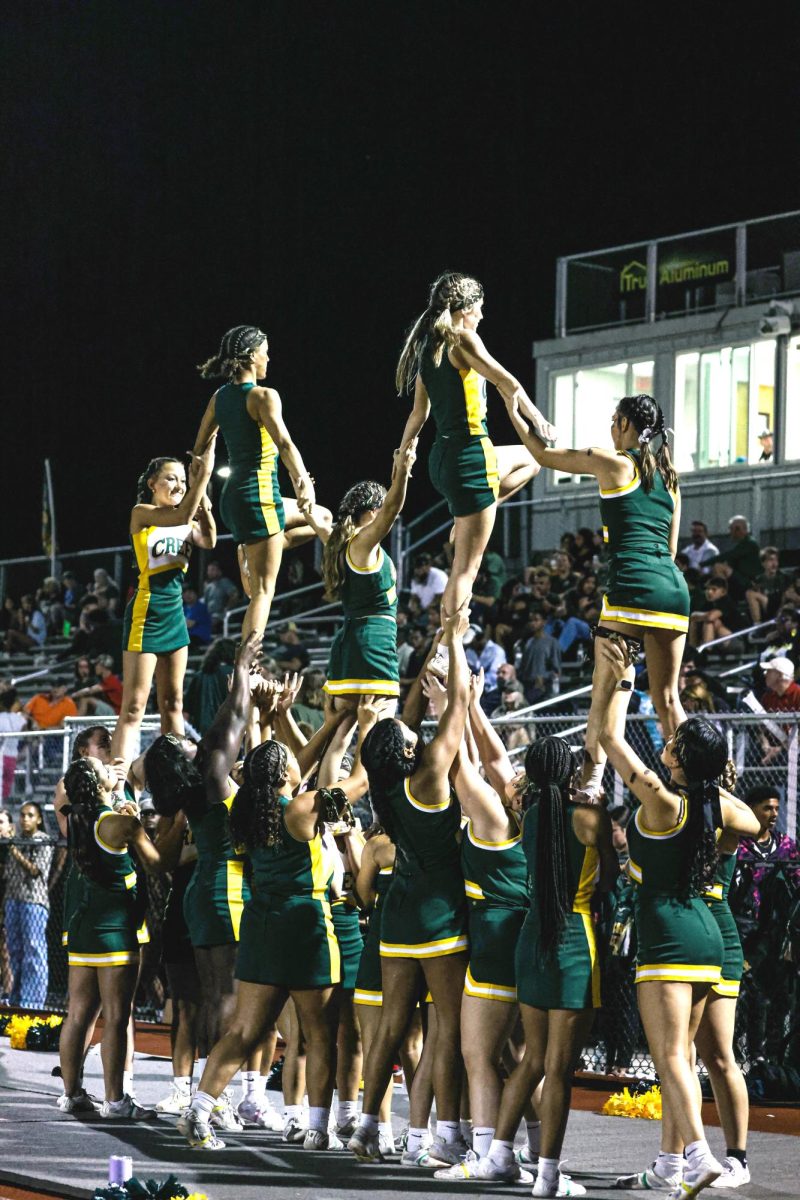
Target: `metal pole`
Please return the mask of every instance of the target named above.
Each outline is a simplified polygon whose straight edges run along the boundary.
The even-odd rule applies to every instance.
[[[747,245],[747,225],[741,224],[736,227],[735,242],[735,304],[740,307],[746,304]]]
[[[50,459],[46,458],[44,463],[47,494],[47,499],[49,511],[51,544],[50,551],[50,575],[55,578],[56,572],[56,540],[57,536],[53,486]]]
[[[646,318],[647,322],[651,323],[655,322],[656,310],[658,255],[658,247],[656,242],[649,242],[647,251],[646,298],[645,296]]]

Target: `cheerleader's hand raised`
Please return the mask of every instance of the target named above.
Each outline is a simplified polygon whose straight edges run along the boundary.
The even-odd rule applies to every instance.
[[[416,460],[417,444],[418,440],[416,436],[412,440],[394,451],[393,456],[393,461],[392,482],[399,473],[403,473],[410,479],[412,472],[412,468]]]
[[[437,719],[441,718],[447,707],[447,692],[445,684],[438,676],[430,672],[426,672],[421,681],[422,690],[428,701],[433,712]]]
[[[470,625],[468,605],[464,604],[460,610],[452,615],[444,619],[443,624],[443,633],[449,636],[447,640],[451,643],[454,641],[461,641]]]
[[[285,673],[278,702],[278,710],[285,712],[295,703],[302,686],[302,678],[297,672],[293,673]]]
[[[263,634],[253,629],[248,635],[246,639],[240,643],[236,653],[236,662],[245,666],[249,670],[257,661],[260,655],[263,638]]]
[[[470,704],[474,706],[478,706],[484,690],[485,682],[484,669],[481,667],[478,672],[470,675]]]
[[[384,717],[391,716],[396,705],[396,699],[392,697],[370,695],[362,695],[359,701],[357,711],[357,718],[359,729],[364,734]]]

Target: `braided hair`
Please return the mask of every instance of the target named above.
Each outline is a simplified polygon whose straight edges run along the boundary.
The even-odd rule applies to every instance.
[[[322,562],[322,573],[325,586],[325,598],[332,603],[340,597],[345,575],[343,550],[357,531],[356,521],[363,513],[381,508],[386,496],[386,489],[375,481],[362,481],[349,489],[340,502],[330,536],[324,548]]]
[[[163,456],[152,459],[139,477],[137,483],[137,503],[153,503],[153,492],[149,483],[150,479],[158,476],[164,467],[170,463],[180,463],[181,459],[175,456]]]
[[[207,808],[206,792],[199,760],[202,753],[200,749],[193,761],[186,756],[179,738],[172,733],[162,735],[155,739],[146,752],[144,759],[144,767],[146,783],[152,797],[155,810],[159,815],[173,817],[181,809],[191,818],[199,818]]]
[[[687,806],[686,828],[693,850],[684,860],[679,886],[681,893],[686,897],[698,896],[713,883],[717,859],[716,831],[721,825],[719,785],[729,788],[735,785],[736,769],[729,760],[726,736],[704,716],[694,715],[678,726],[673,739],[673,751],[687,780],[685,801]]]
[[[376,723],[364,739],[361,750],[361,761],[368,775],[371,804],[377,821],[390,839],[396,842],[396,828],[388,792],[390,787],[399,781],[413,775],[417,765],[417,755],[410,757],[405,754],[406,742],[402,726],[395,718],[383,718]]]
[[[655,470],[658,470],[668,491],[675,492],[678,485],[678,477],[671,460],[669,448],[669,434],[661,408],[649,394],[638,394],[622,398],[617,405],[618,420],[623,417],[627,418],[637,432],[641,454],[641,472],[642,486],[647,494],[652,490]],[[661,437],[661,443],[654,456],[649,443],[655,437]]]
[[[228,330],[223,336],[218,353],[197,366],[203,378],[219,378],[234,379],[238,372],[247,368],[251,363],[253,350],[268,337],[259,327],[244,325],[240,325]]]
[[[93,882],[102,882],[102,856],[94,835],[94,827],[98,816],[108,808],[103,802],[99,784],[95,770],[86,758],[80,757],[71,763],[64,777],[64,784],[69,803],[62,808],[67,821],[67,838],[76,868],[81,874]]]
[[[484,291],[480,282],[470,276],[457,272],[446,272],[439,276],[430,287],[428,307],[416,320],[408,332],[399,360],[396,373],[396,385],[400,395],[410,391],[419,372],[425,352],[432,352],[434,365],[438,367],[441,363],[445,346],[449,350],[458,345],[459,335],[452,322],[452,313],[470,308],[483,299]]]
[[[522,801],[525,809],[535,801],[538,811],[537,848],[534,904],[539,915],[541,952],[543,958],[551,958],[558,946],[564,930],[570,903],[565,814],[565,806],[570,796],[570,785],[577,769],[577,759],[564,738],[549,736],[533,742],[526,752],[525,769],[528,785]]]
[[[269,739],[249,752],[243,763],[243,782],[233,801],[229,813],[231,835],[235,846],[242,846],[249,850],[274,845],[279,841],[281,828],[281,809],[279,787],[284,780],[288,763],[288,752],[283,743]]]

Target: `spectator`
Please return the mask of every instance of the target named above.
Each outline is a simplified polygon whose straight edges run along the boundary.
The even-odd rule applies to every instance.
[[[191,647],[198,649],[206,649],[212,639],[212,628],[211,615],[204,601],[199,598],[197,590],[190,585],[183,588],[183,599],[184,611]]]
[[[110,655],[101,655],[95,662],[94,673],[98,681],[82,688],[73,694],[73,699],[78,701],[78,715],[119,715],[122,702],[122,681],[113,671],[114,662]]]
[[[527,747],[535,737],[535,727],[524,719],[519,722],[505,722],[497,728],[509,752],[522,747]],[[527,702],[519,683],[512,683],[504,686],[500,694],[500,704],[490,714],[492,719],[503,717],[507,717],[527,708]]]
[[[689,629],[689,642],[691,646],[697,647],[715,639],[729,635],[737,623],[735,603],[729,598],[727,581],[722,577],[712,576],[706,582],[705,590],[705,601],[700,609],[690,614]]]
[[[736,515],[729,520],[729,531],[733,544],[730,549],[718,554],[706,562],[707,566],[720,566],[723,571],[717,573],[723,574],[728,578],[730,588],[735,599],[742,598],[755,579],[761,572],[760,549],[757,542],[750,534],[748,519],[741,515]]]
[[[75,660],[74,669],[74,687],[73,694],[78,690],[91,686],[94,681],[94,674],[91,661],[88,656],[82,655]]]
[[[472,671],[477,674],[481,668],[484,672],[484,688],[480,703],[488,715],[500,702],[500,692],[497,671],[500,665],[507,661],[505,651],[489,637],[488,632],[477,625],[471,623],[468,633],[465,637],[465,644],[471,630],[473,636],[466,646],[466,657]]]
[[[765,649],[760,656],[764,667],[770,658],[781,656],[790,658],[794,662],[796,671],[800,663],[800,612],[791,605],[783,605],[776,616],[776,627],[774,632],[768,635],[765,642]]]
[[[93,582],[90,591],[98,601],[105,601],[111,615],[115,615],[119,597],[119,590],[116,584],[104,568],[96,568],[93,573]]]
[[[418,555],[414,563],[412,579],[410,585],[411,594],[417,597],[422,610],[427,609],[436,596],[440,597],[444,592],[448,579],[447,573],[439,568],[432,565],[432,558],[429,553],[425,552]]]
[[[46,932],[49,912],[48,882],[53,850],[43,831],[44,822],[40,806],[34,802],[26,802],[19,811],[20,841],[27,844],[11,846],[5,866],[5,918],[6,936],[13,982],[9,1003],[23,1007],[41,1009],[46,1004],[48,981],[48,962]]]
[[[505,560],[501,555],[493,551],[487,550],[482,558],[479,570],[487,575],[491,582],[491,594],[499,597],[508,576]]]
[[[565,551],[561,550],[556,553],[550,561],[551,577],[550,593],[554,596],[559,596],[573,589],[575,581],[571,558]]]
[[[412,684],[419,674],[426,660],[430,643],[421,629],[413,626],[408,635],[408,644],[411,648],[411,653],[407,657],[404,667],[401,667],[401,685],[407,689]]]
[[[561,668],[561,651],[558,641],[545,631],[545,618],[542,612],[532,611],[528,623],[529,636],[524,645],[519,672],[519,677],[524,689],[524,695],[529,705],[556,694]]]
[[[800,711],[800,686],[794,682],[795,665],[788,657],[778,656],[769,660],[764,664],[766,688],[761,698],[762,707],[768,712]]]
[[[758,439],[761,445],[761,453],[757,462],[773,462],[774,446],[773,434],[769,429],[765,429],[758,435]]]
[[[507,655],[513,655],[515,644],[525,637],[531,605],[530,595],[525,594],[524,586],[517,581],[514,585],[514,592],[503,606],[499,617],[494,628],[495,639],[502,645]]]
[[[80,603],[85,591],[72,571],[64,571],[61,581],[63,591],[62,600],[66,621],[71,625],[77,621],[80,613]]]
[[[314,668],[307,668],[303,673],[302,684],[295,703],[291,709],[292,714],[298,723],[302,722],[309,726],[313,734],[324,724],[324,707],[325,699],[324,686],[326,678],[324,671]]]
[[[22,596],[19,621],[22,628],[9,628],[5,640],[5,650],[10,653],[21,652],[33,649],[39,649],[45,642],[47,631],[45,619],[33,595],[27,594]]]
[[[115,668],[119,670],[121,662],[121,624],[112,621],[108,609],[100,607],[94,598],[90,598],[91,602],[82,609],[77,628],[73,630],[70,646],[62,657],[83,656],[95,658],[102,654],[111,654],[114,660]]]
[[[589,569],[593,566],[596,553],[595,536],[594,531],[587,527],[580,527],[574,535],[572,543],[572,556],[576,569],[580,572]]]
[[[715,713],[717,709],[716,699],[705,680],[696,677],[680,693],[681,704],[687,714],[704,713]]]
[[[702,574],[708,574],[708,563],[720,553],[717,546],[709,540],[707,525],[701,520],[692,520],[690,527],[690,543],[683,548],[682,553],[688,558],[690,567],[700,570]]]
[[[21,630],[22,626],[21,613],[13,598],[9,595],[6,595],[0,612],[0,629],[4,634],[11,630]]]
[[[783,595],[782,602],[783,605],[788,605],[796,609],[800,608],[800,568],[795,568],[792,573],[790,581]]]
[[[7,810],[0,808],[0,994],[0,1003],[7,1003],[13,984],[13,976],[11,972],[5,930],[5,866],[11,849],[10,840],[14,835],[14,829],[10,814]]]
[[[209,729],[220,706],[228,695],[230,678],[232,674],[235,654],[235,641],[222,638],[214,641],[205,654],[199,670],[192,675],[184,692],[184,710],[191,723],[202,736]]]
[[[224,575],[222,569],[216,560],[211,560],[206,566],[206,579],[203,592],[203,600],[211,616],[212,628],[217,631],[223,627],[225,613],[239,601],[240,597],[239,591],[234,583]]]
[[[62,684],[51,684],[36,694],[26,703],[24,710],[30,717],[33,728],[45,730],[62,726],[66,716],[78,716],[76,704],[67,694],[67,686]]]
[[[280,670],[292,673],[299,673],[309,665],[310,657],[308,650],[304,644],[297,626],[293,621],[281,628],[278,634],[278,645],[274,651],[273,655],[278,664]]]
[[[508,690],[516,689],[521,690],[521,686],[518,681],[518,675],[515,667],[511,662],[500,663],[497,672],[498,683],[502,694]]]
[[[44,617],[48,636],[60,636],[63,632],[65,612],[62,600],[62,590],[58,580],[53,577],[46,577],[37,593],[36,601]]]
[[[779,569],[779,553],[776,547],[767,547],[760,551],[760,559],[763,569],[762,573],[755,578],[752,585],[746,592],[746,599],[750,617],[753,625],[773,619],[780,606],[783,594],[788,584],[788,579]]]
[[[19,739],[13,736],[5,736],[0,738],[0,805],[13,794],[15,773],[18,755]],[[28,719],[21,711],[21,707],[16,689],[10,688],[0,693],[0,734],[11,735],[17,734],[27,727]]]

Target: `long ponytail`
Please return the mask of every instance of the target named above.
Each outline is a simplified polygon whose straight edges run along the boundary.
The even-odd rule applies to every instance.
[[[285,776],[288,760],[287,748],[279,741],[269,740],[256,747],[246,756],[243,766],[243,783],[233,800],[229,813],[229,825],[234,845],[244,847],[250,850],[262,847],[271,847],[279,842],[281,829],[281,809],[279,787]]]
[[[678,486],[678,476],[672,463],[669,447],[669,434],[661,408],[652,397],[645,393],[622,398],[617,405],[617,411],[620,417],[626,417],[632,424],[638,435],[641,457],[640,469],[643,489],[647,494],[652,490],[655,471],[659,472],[668,491],[675,492]],[[658,450],[654,454],[651,448],[651,441],[657,437],[661,439]]]
[[[735,785],[736,769],[727,757],[727,742],[724,735],[703,716],[692,716],[679,726],[674,737],[674,753],[687,779],[686,792],[686,830],[692,849],[683,864],[679,886],[681,894],[688,898],[698,896],[713,883],[717,861],[716,832],[721,825],[719,785],[729,788]]]
[[[66,814],[68,843],[76,867],[80,874],[94,882],[102,882],[102,856],[95,838],[95,821],[106,808],[102,801],[98,780],[93,767],[85,758],[80,758],[71,763],[64,777],[64,784],[69,803],[62,811]]]
[[[534,901],[539,918],[542,958],[552,958],[563,934],[571,900],[568,865],[565,808],[570,796],[569,788],[577,768],[577,760],[564,739],[556,737],[545,737],[529,745],[525,761],[525,772],[528,780],[527,803],[536,802],[538,815],[535,892]]]
[[[431,285],[428,306],[416,319],[407,334],[396,369],[396,384],[399,396],[411,391],[421,367],[423,356],[428,350],[432,354],[434,365],[438,367],[441,363],[445,347],[448,351],[458,346],[459,334],[453,324],[451,313],[470,308],[483,299],[483,287],[475,278],[457,272],[448,272],[439,276]]]
[[[325,587],[325,599],[332,603],[340,597],[345,575],[343,558],[346,545],[359,529],[355,521],[365,512],[380,508],[385,500],[386,492],[382,485],[373,481],[362,481],[351,488],[344,496],[337,511],[337,516],[322,556],[322,574]]]
[[[416,768],[416,756],[410,757],[405,754],[405,738],[401,725],[393,718],[382,718],[366,735],[361,750],[361,760],[368,777],[371,803],[375,817],[385,833],[392,841],[396,843],[396,826],[389,795],[389,789],[400,780],[411,776]]]

